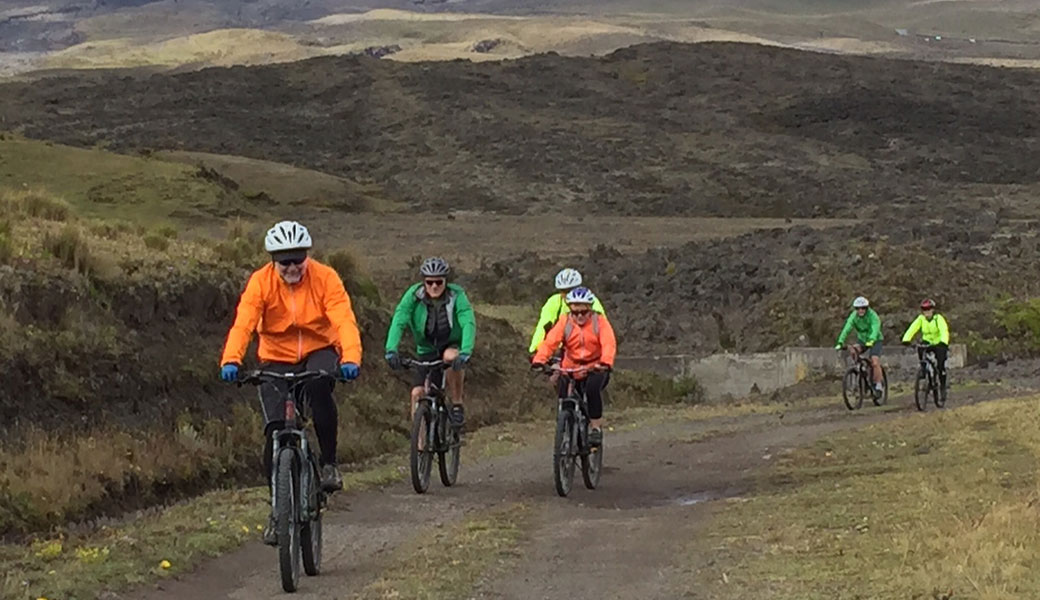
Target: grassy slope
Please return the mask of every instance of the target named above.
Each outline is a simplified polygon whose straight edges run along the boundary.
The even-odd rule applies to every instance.
[[[0,189],[16,190],[41,189],[72,204],[81,215],[111,219],[125,219],[136,223],[155,224],[174,218],[212,218],[247,213],[252,209],[244,195],[219,183],[200,176],[196,167],[174,162],[117,154],[98,149],[82,149],[44,142],[21,139],[7,134],[0,134]]]
[[[729,502],[719,513],[706,539],[697,540],[699,557],[709,547],[713,561],[702,560],[689,580],[712,599],[767,598],[801,600],[851,598],[976,598],[984,600],[1034,597],[1040,586],[1040,576],[1034,567],[1040,559],[1037,470],[1040,446],[1036,433],[1040,419],[1036,397],[987,403],[935,414],[917,415],[831,438],[785,457],[763,480],[759,493]]]

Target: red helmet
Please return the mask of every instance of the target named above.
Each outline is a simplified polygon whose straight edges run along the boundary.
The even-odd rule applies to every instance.
[[[926,299],[922,300],[921,305],[920,303],[921,310],[927,310],[935,308],[936,304],[932,299]]]

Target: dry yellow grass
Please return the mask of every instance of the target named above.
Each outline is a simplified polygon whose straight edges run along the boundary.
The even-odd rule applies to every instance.
[[[62,68],[85,69],[153,66],[166,67],[194,64],[210,66],[228,66],[238,64],[260,64],[295,61],[325,54],[320,48],[303,46],[288,34],[250,29],[221,29],[204,33],[157,41],[134,38],[120,38],[85,42],[49,55],[42,65],[48,68]]]
[[[929,415],[915,415],[858,432],[837,436],[787,457],[763,480],[760,493],[729,503],[697,546],[712,548],[713,564],[697,569],[690,580],[715,599],[762,597],[796,600],[846,598],[976,598],[982,600],[1038,597],[1040,576],[1033,567],[1040,558],[1040,489],[1036,475],[1040,460],[1040,411],[1035,397],[988,403]]]

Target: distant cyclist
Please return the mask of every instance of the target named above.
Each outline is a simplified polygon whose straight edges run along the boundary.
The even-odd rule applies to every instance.
[[[334,269],[307,256],[313,242],[306,227],[294,221],[282,221],[271,228],[265,236],[265,247],[272,260],[251,275],[238,305],[236,317],[228,334],[221,361],[220,377],[227,382],[237,381],[239,369],[254,331],[259,334],[258,358],[263,369],[282,373],[322,370],[339,373],[346,379],[358,378],[362,352],[360,336],[350,299],[340,277]],[[307,387],[315,430],[320,448],[322,487],[329,491],[342,489],[342,479],[337,467],[338,413],[332,394],[335,383],[317,380]],[[273,460],[272,431],[282,427],[286,384],[270,382],[262,385],[259,390],[265,425],[266,444],[263,457],[265,473],[269,481]],[[264,535],[264,543],[277,544],[272,516]]]
[[[602,393],[609,381],[609,373],[614,364],[617,346],[613,328],[605,316],[591,309],[596,302],[596,296],[587,288],[579,287],[570,291],[565,299],[569,307],[568,314],[557,322],[539,346],[532,361],[532,367],[543,369],[560,345],[564,348],[561,369],[578,369],[585,367],[589,370],[572,373],[575,380],[584,380],[586,398],[588,403],[590,432],[588,441],[593,447],[602,445],[603,406]],[[567,379],[561,379],[559,383],[559,393],[561,397],[567,394]]]
[[[880,360],[882,349],[882,343],[881,320],[877,313],[870,307],[867,298],[860,296],[853,301],[853,309],[846,321],[837,339],[836,349],[841,349],[844,345],[848,334],[855,328],[858,344],[851,349],[854,359],[865,352],[870,359],[875,387],[875,396],[879,396],[883,391],[883,375]]]
[[[909,345],[917,333],[920,332],[922,340],[928,344],[927,350],[934,353],[938,367],[941,393],[945,400],[947,389],[947,380],[946,365],[950,336],[948,324],[944,317],[936,312],[936,303],[930,299],[925,299],[920,304],[921,314],[914,320],[906,331],[902,339],[903,344]]]
[[[450,364],[445,380],[453,403],[451,418],[454,427],[461,428],[464,424],[463,391],[463,372],[473,353],[476,331],[474,311],[462,287],[447,281],[452,269],[442,258],[427,258],[419,269],[422,280],[407,289],[396,308],[387,333],[385,358],[392,369],[401,368],[401,361],[398,350],[404,330],[409,329],[416,345],[417,358],[421,361],[431,361],[440,358]],[[418,401],[423,396],[427,370],[417,370],[411,392],[411,410],[413,415]]]
[[[534,354],[545,337],[546,333],[559,321],[560,317],[568,313],[569,308],[564,299],[570,291],[582,285],[583,281],[582,275],[576,270],[572,268],[565,268],[558,273],[555,278],[555,287],[557,292],[550,296],[542,307],[539,319],[532,335],[529,347],[529,353]],[[592,306],[592,311],[601,314],[605,314],[605,310],[597,297]]]

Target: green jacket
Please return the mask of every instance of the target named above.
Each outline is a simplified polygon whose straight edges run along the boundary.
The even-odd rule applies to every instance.
[[[559,293],[553,293],[542,307],[539,319],[532,336],[529,348],[529,353],[535,353],[548,332],[558,321],[561,316],[569,313],[569,306],[564,300],[564,296]],[[592,306],[592,310],[600,314],[605,314],[605,310],[597,297]]]
[[[843,346],[848,335],[853,328],[856,330],[858,342],[868,347],[872,346],[876,342],[882,340],[881,325],[881,321],[878,315],[873,308],[868,308],[866,314],[862,318],[858,316],[854,309],[847,319],[843,328],[837,340],[837,345]]]
[[[931,320],[926,319],[923,315],[919,315],[906,331],[902,339],[903,342],[909,343],[912,339],[920,330],[922,339],[930,345],[945,344],[949,345],[950,337],[948,325],[944,317],[940,314],[934,314]]]
[[[396,308],[388,330],[385,348],[386,352],[397,352],[405,328],[409,328],[416,343],[416,354],[431,354],[437,351],[426,338],[427,304],[423,301],[425,290],[421,282],[413,285],[405,292]],[[476,328],[474,311],[463,289],[456,284],[449,283],[446,288],[448,316],[451,326],[450,343],[458,345],[460,354],[472,354],[475,342]]]

